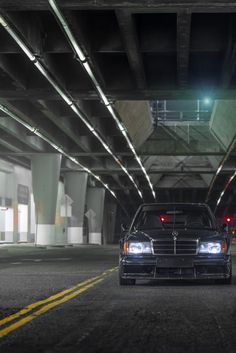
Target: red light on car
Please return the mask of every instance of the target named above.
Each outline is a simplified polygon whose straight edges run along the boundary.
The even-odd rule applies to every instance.
[[[163,216],[160,216],[160,220],[161,222],[165,222],[166,220],[167,219]]]
[[[231,223],[232,219],[230,216],[228,216],[225,218],[226,222],[227,223]]]

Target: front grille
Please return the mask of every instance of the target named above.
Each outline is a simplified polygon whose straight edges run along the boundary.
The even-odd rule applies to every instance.
[[[154,254],[159,255],[195,255],[197,251],[197,240],[182,240],[176,239],[178,240],[171,240],[160,239],[153,241],[153,248]]]

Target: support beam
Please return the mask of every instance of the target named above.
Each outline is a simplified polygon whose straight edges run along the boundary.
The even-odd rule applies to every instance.
[[[236,29],[234,24],[236,19],[235,14],[231,14],[230,17],[228,25],[228,34],[227,47],[223,65],[222,74],[222,83],[223,87],[227,88],[229,87],[236,68]]]
[[[181,146],[187,151],[190,152],[191,148],[191,146],[186,142],[172,129],[171,128],[164,125],[161,125],[161,128],[172,138],[179,143],[177,144]]]
[[[184,10],[177,13],[177,74],[179,87],[182,89],[187,88],[188,84],[189,59],[190,36],[191,28],[191,14],[188,10]]]
[[[70,10],[91,9],[95,10],[108,9],[108,8],[113,9],[130,6],[137,11],[142,11],[151,12],[154,10],[168,10],[173,12],[184,7],[203,12],[217,12],[221,11],[230,12],[236,12],[236,4],[231,0],[224,1],[220,0],[216,2],[216,0],[209,0],[194,2],[196,1],[186,1],[172,0],[171,2],[168,0],[157,1],[143,0],[136,1],[118,0],[101,0],[97,1],[91,0],[85,0],[81,1],[75,0],[64,0],[60,2],[61,8]],[[26,0],[18,2],[6,0],[0,0],[0,6],[5,10],[13,10],[17,11],[22,10],[48,10],[48,5],[47,1]]]
[[[210,153],[214,152],[216,156],[217,155],[222,153],[222,150],[219,145],[216,145],[215,141],[204,141],[200,144],[196,144],[196,141],[192,141],[189,145],[188,149],[182,144],[179,143],[178,139],[176,140],[170,139],[166,141],[161,141],[157,139],[152,140],[148,139],[145,144],[145,145],[141,150],[141,155],[154,155],[161,156],[170,155],[174,156],[178,155],[187,156],[200,155],[208,155],[208,151]]]
[[[127,91],[124,86],[124,89],[110,90],[105,90],[105,93],[109,100],[113,101],[120,100],[156,100],[157,96],[161,100],[192,100],[201,99],[203,95],[202,90],[188,89],[178,90],[180,89],[147,89],[131,90]],[[19,91],[11,89],[0,89],[0,97],[9,100],[28,100],[35,101],[39,99],[48,100],[61,100],[59,95],[51,89],[32,88],[30,87],[25,91]],[[97,93],[92,89],[90,90],[76,89],[68,87],[67,92],[76,100],[99,100]],[[236,89],[230,89],[218,88],[211,91],[211,95],[213,99],[236,99]]]
[[[165,192],[164,199],[162,202],[165,200],[170,200],[170,194],[169,196],[171,190],[170,185],[163,185],[166,183],[161,183],[160,181],[160,185],[157,186],[157,199],[160,200],[159,196],[160,197],[164,195],[161,193]],[[188,188],[186,184],[184,188],[184,189],[188,189],[190,193],[194,190],[202,190],[207,191],[207,187],[206,189],[205,183],[201,183],[201,186],[197,185],[189,187]],[[118,188],[119,187],[113,187],[113,190],[118,193],[119,191],[120,193],[120,197],[124,195],[121,194],[123,190]],[[131,186],[126,188],[129,190],[134,192],[135,188]],[[143,186],[142,191],[148,191],[148,187],[144,187]],[[160,189],[160,193],[159,191]]]
[[[121,32],[130,67],[134,75],[138,89],[139,88],[141,89],[146,87],[146,81],[142,58],[140,51],[139,46],[136,30],[133,18],[131,13],[126,9],[124,10],[116,10],[116,14]]]
[[[189,170],[167,170],[169,169],[161,170],[149,170],[149,175],[163,174],[172,175],[183,175],[190,174],[188,175],[209,174],[215,174],[217,170],[199,169],[195,168],[197,169]],[[92,170],[95,174],[106,175],[110,175],[114,174],[119,175],[123,175],[123,171],[121,169],[115,168],[105,169],[107,168],[91,168],[91,172]],[[128,168],[129,173],[133,175],[140,176],[138,175],[142,176],[142,171],[141,171],[137,168]],[[221,174],[230,174],[234,172],[236,168],[232,166],[232,168],[223,170],[222,169]],[[64,172],[71,171],[71,168],[62,168],[63,173]]]
[[[33,50],[34,54],[39,57],[42,57],[43,49],[43,43],[44,41],[42,35],[42,25],[39,13],[31,11],[30,17],[27,12],[8,12],[3,15],[9,22],[13,24],[13,25],[20,34],[22,38],[26,40],[30,45]],[[1,2],[0,5],[1,8]],[[22,53],[22,51],[19,52]]]
[[[87,35],[86,31],[83,28],[82,23],[84,22],[83,17],[83,12],[77,12],[76,14],[70,11],[64,11],[64,13],[63,14],[74,36],[77,40],[79,45],[83,48],[83,51],[92,68],[92,70],[100,84],[104,86],[105,86],[105,81],[104,81],[102,73],[101,73],[91,49]],[[78,65],[80,65],[80,63],[78,60]]]
[[[86,143],[82,143],[81,139],[80,138],[76,132],[76,129],[71,125],[69,120],[64,119],[60,119],[60,117],[55,115],[53,111],[53,103],[45,101],[40,100],[39,103],[42,108],[42,111],[45,116],[51,121],[63,132],[65,132],[72,141],[76,143],[77,146],[86,152],[91,155],[89,143],[88,139]]]
[[[30,148],[38,152],[47,151],[48,149],[48,144],[47,144],[41,139],[36,136],[29,136],[26,130],[26,129],[9,117],[0,117],[0,130],[4,131],[8,134],[12,136],[14,139],[19,140],[20,150],[23,145],[25,150],[25,148]],[[2,132],[0,138],[4,136],[3,135]]]
[[[154,152],[150,153],[144,151],[139,153],[139,156],[150,157],[155,156],[153,157],[166,156],[207,156],[205,157],[212,156],[223,156],[226,154],[223,152],[191,152],[181,153],[175,152],[171,153],[165,152],[158,154]],[[70,152],[70,156],[71,155],[75,157],[91,157],[91,155],[95,156],[96,157],[109,157],[109,154],[106,152],[100,152],[92,151],[90,152]],[[12,155],[19,156],[28,156],[37,154],[42,153],[50,153],[45,151],[39,152],[33,152],[28,150],[27,152],[27,150],[23,152],[5,152],[1,151],[0,156]],[[131,152],[116,152],[117,155],[125,157],[131,157],[133,156]],[[231,156],[236,156],[236,153],[231,153]]]
[[[27,87],[26,77],[25,75],[26,73],[21,70],[18,69],[20,68],[16,65],[14,56],[10,55],[2,54],[0,54],[0,68],[13,80],[16,87],[25,90]]]

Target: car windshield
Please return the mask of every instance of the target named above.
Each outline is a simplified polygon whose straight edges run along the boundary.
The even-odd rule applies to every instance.
[[[207,208],[202,206],[181,206],[163,207],[163,204],[162,207],[155,207],[147,206],[142,209],[138,214],[133,224],[133,228],[138,229],[167,229],[171,228],[198,229],[212,229],[216,227],[213,223],[213,220]]]

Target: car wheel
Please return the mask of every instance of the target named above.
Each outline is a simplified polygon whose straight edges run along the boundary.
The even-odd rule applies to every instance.
[[[119,285],[123,286],[126,285],[126,286],[129,285],[135,285],[136,280],[134,279],[123,279],[123,278],[119,276]]]

